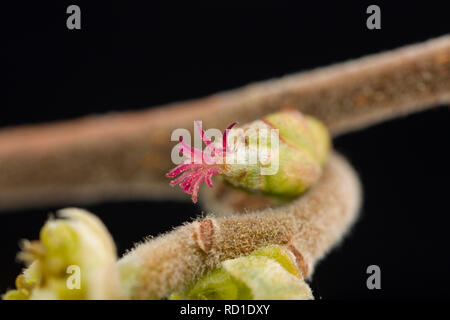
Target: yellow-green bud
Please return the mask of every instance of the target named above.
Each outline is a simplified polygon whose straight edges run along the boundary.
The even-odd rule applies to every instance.
[[[312,299],[314,298],[309,287],[303,279],[296,266],[290,253],[285,249],[279,246],[269,246],[255,251],[249,256],[226,260],[218,267],[205,275],[179,292],[172,294],[170,299],[203,300],[234,300],[267,299],[275,300],[286,299]]]
[[[116,251],[114,243],[106,228],[97,217],[81,209],[71,208],[58,211],[59,219],[49,219],[40,231],[40,241],[24,242],[24,249],[18,256],[30,265],[16,280],[16,289],[8,291],[2,299],[111,299],[120,298],[119,279],[116,264]]]

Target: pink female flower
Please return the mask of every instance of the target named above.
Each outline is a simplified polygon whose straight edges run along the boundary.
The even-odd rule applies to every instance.
[[[203,181],[210,187],[212,187],[211,177],[217,174],[221,174],[223,169],[222,166],[216,163],[208,156],[203,151],[190,146],[183,141],[182,137],[179,138],[179,151],[188,158],[185,162],[177,166],[165,175],[169,178],[175,178],[170,183],[171,186],[180,185],[185,193],[192,195],[192,201],[196,204],[200,186]],[[221,149],[214,146],[213,144],[206,135],[205,132],[197,121],[194,122],[201,135],[203,141],[206,145],[214,154],[216,156],[226,157],[227,147],[227,132],[238,122],[234,122],[227,127],[223,136],[222,145]],[[201,159],[200,163],[195,163],[197,159]]]

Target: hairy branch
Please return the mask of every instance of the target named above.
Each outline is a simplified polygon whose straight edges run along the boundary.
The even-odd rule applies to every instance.
[[[302,197],[284,206],[236,216],[218,218],[212,216],[180,227],[171,232],[138,245],[118,262],[122,274],[128,274],[124,294],[133,299],[155,299],[164,297],[171,292],[194,280],[224,260],[251,253],[255,249],[273,244],[286,246],[294,254],[300,271],[306,276],[310,276],[315,265],[342,237],[356,218],[361,198],[359,181],[353,170],[343,158],[334,154],[327,165],[324,174],[318,183]]]
[[[328,67],[251,85],[232,91],[213,95],[203,99],[178,103],[144,111],[128,112],[115,115],[93,116],[60,123],[4,129],[0,131],[0,210],[39,205],[61,205],[69,201],[83,203],[107,199],[151,198],[187,198],[183,193],[170,189],[163,175],[171,167],[170,152],[173,145],[169,141],[171,133],[175,128],[192,128],[194,119],[203,120],[205,127],[223,128],[233,121],[248,122],[269,113],[283,109],[294,108],[321,119],[329,128],[333,136],[388,119],[450,101],[450,35],[422,43]]]

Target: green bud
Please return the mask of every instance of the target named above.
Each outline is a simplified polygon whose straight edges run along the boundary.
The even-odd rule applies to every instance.
[[[297,111],[285,111],[267,115],[266,117],[243,126],[235,139],[244,142],[237,146],[234,154],[238,153],[239,148],[246,148],[250,153],[261,152],[257,150],[272,150],[274,141],[269,137],[262,140],[259,133],[262,129],[268,132],[273,129],[278,129],[279,139],[275,141],[278,145],[278,154],[271,154],[271,163],[264,163],[258,159],[257,163],[238,164],[238,163],[225,165],[222,173],[224,180],[233,186],[252,192],[259,192],[281,198],[291,198],[301,194],[319,179],[330,151],[331,141],[329,134],[325,126],[315,118],[303,115]],[[261,169],[269,169],[278,155],[278,170],[273,174],[262,174]]]
[[[2,299],[112,299],[120,297],[118,272],[116,266],[116,251],[114,243],[106,228],[97,217],[81,209],[70,208],[58,211],[59,219],[50,219],[42,228],[40,234],[40,241],[25,242],[23,250],[18,256],[28,264],[28,268],[16,278],[16,289],[8,291]]]
[[[276,246],[270,246],[257,250],[250,255],[245,257],[241,257],[224,261],[220,266],[205,275],[179,292],[170,295],[170,299],[203,300],[238,300],[261,299],[270,299],[274,300],[283,299],[314,299],[309,287],[303,279],[296,266],[290,253],[282,247]]]

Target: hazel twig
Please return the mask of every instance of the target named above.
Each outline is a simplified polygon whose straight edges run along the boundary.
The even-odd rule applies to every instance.
[[[353,170],[343,158],[334,154],[327,165],[323,175],[317,184],[302,197],[284,206],[243,215],[218,218],[212,216],[180,227],[162,236],[141,243],[119,260],[119,269],[122,275],[127,275],[124,287],[125,296],[134,299],[154,299],[161,298],[195,280],[224,260],[250,254],[253,250],[269,245],[284,245],[295,255],[298,268],[305,277],[310,276],[317,261],[340,240],[356,217],[361,199],[359,182]]]
[[[203,99],[172,104],[161,108],[110,115],[85,117],[81,119],[53,124],[4,129],[0,132],[0,210],[39,205],[54,205],[72,202],[84,203],[106,199],[152,198],[158,199],[183,197],[181,193],[172,190],[165,181],[164,174],[171,167],[170,154],[172,145],[169,141],[171,132],[176,128],[192,128],[193,120],[203,120],[205,127],[225,128],[226,124],[236,121],[244,123],[281,109],[296,109],[321,119],[334,136],[375,123],[450,101],[450,37],[448,35],[418,44],[336,65],[247,86],[240,89],[214,95]]]

